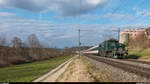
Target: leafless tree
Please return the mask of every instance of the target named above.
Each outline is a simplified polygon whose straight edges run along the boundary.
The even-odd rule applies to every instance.
[[[12,41],[12,43],[13,47],[17,48],[21,48],[22,46],[22,42],[20,38],[16,37],[14,37]]]
[[[28,45],[30,49],[30,56],[33,57],[33,60],[40,60],[42,56],[41,47],[42,49],[42,47],[38,39],[35,34],[31,34],[30,36],[29,34],[28,41]]]

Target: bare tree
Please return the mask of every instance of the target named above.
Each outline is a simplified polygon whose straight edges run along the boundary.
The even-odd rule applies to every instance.
[[[30,49],[30,56],[33,57],[33,60],[40,60],[42,55],[42,53],[40,49],[42,48],[42,47],[38,39],[35,34],[31,34],[30,36],[29,34],[28,41],[28,45]]]
[[[11,60],[11,63],[16,64],[18,64],[24,62],[26,60],[24,54],[21,54],[24,52],[23,48],[22,44],[23,46],[22,40],[20,38],[16,37],[14,37],[11,41],[12,47],[9,52],[11,52],[8,54],[11,54],[11,57],[8,58]]]
[[[14,37],[12,41],[12,43],[13,47],[17,48],[21,48],[22,46],[22,40],[20,38],[16,37]]]
[[[29,47],[34,48],[39,48],[41,46],[39,41],[35,34],[30,34],[32,35],[29,35],[28,39],[28,43]]]

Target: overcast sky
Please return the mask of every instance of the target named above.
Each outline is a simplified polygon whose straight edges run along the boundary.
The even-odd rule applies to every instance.
[[[126,28],[133,28],[148,27],[150,24],[149,22],[150,18],[150,5],[149,7],[150,0],[80,0],[27,0],[0,0],[0,35],[2,35],[6,36],[8,40],[10,40],[15,36],[19,37],[24,41],[26,40],[28,35],[32,34],[36,34],[41,43],[48,47],[55,46],[59,48],[62,48],[66,46],[70,47],[73,46],[77,46],[77,32],[78,28],[85,29],[91,31],[81,31],[81,41],[82,45],[92,45],[97,44],[105,40],[110,37],[117,37],[117,33],[108,31],[106,30],[116,30],[117,28],[121,28],[121,30],[125,29]]]

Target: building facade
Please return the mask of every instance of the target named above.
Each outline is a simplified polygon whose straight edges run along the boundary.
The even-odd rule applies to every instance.
[[[138,29],[127,29],[121,32],[120,33],[120,38],[119,42],[124,44],[129,42],[129,39],[134,39],[139,35],[143,33],[146,34],[146,29],[142,28]]]

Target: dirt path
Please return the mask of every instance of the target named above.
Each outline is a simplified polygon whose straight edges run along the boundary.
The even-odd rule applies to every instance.
[[[72,58],[64,63],[60,65],[59,66],[48,73],[37,79],[32,82],[55,82],[58,77],[66,70],[66,67],[67,69],[69,65],[73,60],[74,59],[78,56],[76,56]]]
[[[73,61],[66,70],[63,74],[62,73],[60,77],[57,77],[59,78],[55,81],[60,82],[90,82],[94,81],[94,80],[87,70],[88,70],[86,64],[87,63],[83,63],[85,62],[81,59],[77,58],[73,60]]]

